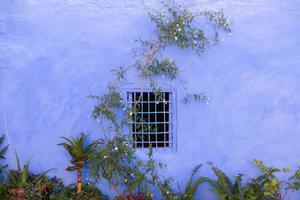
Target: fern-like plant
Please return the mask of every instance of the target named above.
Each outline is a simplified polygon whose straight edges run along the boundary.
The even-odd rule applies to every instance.
[[[73,137],[69,138],[65,137],[60,137],[65,141],[57,145],[59,145],[63,146],[65,148],[72,158],[70,161],[72,165],[66,168],[67,171],[77,171],[77,193],[81,193],[82,189],[82,173],[84,165],[86,164],[90,157],[90,156],[94,151],[97,147],[100,142],[99,140],[96,140],[90,143],[91,144],[86,144],[89,136],[89,134],[85,135],[84,133],[81,133],[79,137]]]

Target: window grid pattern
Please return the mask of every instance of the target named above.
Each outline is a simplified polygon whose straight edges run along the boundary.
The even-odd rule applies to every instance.
[[[128,106],[131,107],[136,103],[136,109],[134,113],[132,113],[132,119],[129,126],[129,131],[133,138],[133,148],[146,148],[150,147],[157,148],[165,148],[172,147],[173,143],[172,128],[172,97],[172,92],[163,92],[163,101],[157,101],[153,92],[127,92],[127,98]]]

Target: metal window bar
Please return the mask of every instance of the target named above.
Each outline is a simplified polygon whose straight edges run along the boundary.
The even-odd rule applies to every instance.
[[[134,138],[133,145],[134,148],[144,148],[150,145],[155,148],[162,147],[171,147],[173,142],[172,131],[173,131],[172,126],[172,92],[163,92],[164,101],[153,101],[153,92],[127,92],[127,104],[131,107],[135,102],[135,100],[139,99],[139,95],[142,95],[141,100],[139,103],[139,109],[132,114],[132,119],[129,130],[133,137]],[[140,122],[137,117],[138,115],[142,118]],[[154,124],[154,132],[152,129]],[[158,119],[158,114],[160,116]]]

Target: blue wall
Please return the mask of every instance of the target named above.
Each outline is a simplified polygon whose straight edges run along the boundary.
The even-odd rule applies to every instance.
[[[248,176],[255,175],[258,171],[250,164],[253,158],[263,159],[266,163],[280,167],[289,166],[293,168],[300,164],[300,79],[300,4],[298,0],[202,0],[180,2],[198,9],[222,9],[233,21],[233,36],[224,36],[224,41],[209,50],[200,58],[191,51],[170,50],[171,54],[182,69],[182,76],[189,80],[189,92],[206,92],[211,100],[209,105],[199,104],[182,105],[179,100],[183,95],[182,90],[178,85],[177,126],[178,147],[176,153],[156,152],[158,158],[168,163],[168,175],[176,176],[183,184],[195,164],[211,161],[232,175],[242,171]],[[58,136],[71,136],[83,131],[92,131],[94,137],[101,137],[99,124],[88,118],[94,104],[85,97],[90,94],[102,94],[111,78],[111,67],[131,64],[131,50],[135,45],[133,40],[151,33],[153,26],[146,16],[146,8],[157,8],[160,0],[142,1],[121,0],[117,1],[103,0],[42,0],[0,0],[0,132],[7,134],[10,147],[8,158],[11,167],[15,166],[14,152],[16,149],[23,161],[34,155],[32,166],[35,171],[56,167],[52,173],[64,177],[66,182],[75,181],[75,177],[65,172],[64,168],[68,165],[68,157],[65,151],[56,145],[59,141]],[[202,199],[212,199],[211,194],[200,189]],[[208,168],[204,167],[201,172],[204,175],[212,175]],[[292,199],[300,199],[300,194],[295,194]]]

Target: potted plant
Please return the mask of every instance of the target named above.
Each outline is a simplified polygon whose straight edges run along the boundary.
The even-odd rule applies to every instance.
[[[11,196],[17,198],[25,198],[26,194],[25,183],[26,183],[25,179],[26,179],[24,175],[26,174],[26,170],[25,167],[22,171],[22,172],[17,171],[19,170],[10,170],[8,174],[9,181],[8,183],[9,185],[8,192],[10,195]]]
[[[8,189],[8,193],[13,197],[20,199],[24,199],[26,195],[26,188],[34,184],[43,178],[47,172],[48,173],[51,169],[46,171],[30,179],[29,176],[29,170],[30,160],[22,167],[24,168],[21,167],[19,159],[17,155],[16,153],[17,166],[17,170],[10,170],[8,174],[8,184],[9,188]]]
[[[92,152],[96,149],[98,144],[100,144],[100,140],[96,140],[90,143],[91,144],[86,144],[89,136],[89,134],[85,135],[84,133],[81,133],[79,137],[72,138],[61,137],[65,142],[58,144],[64,147],[72,158],[70,161],[72,165],[66,168],[67,171],[77,171],[77,194],[81,193],[82,191],[82,175],[83,167],[89,159]]]

